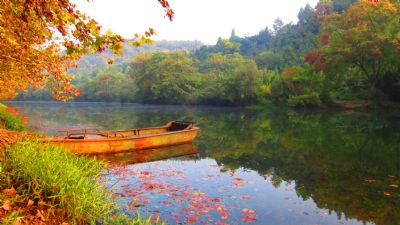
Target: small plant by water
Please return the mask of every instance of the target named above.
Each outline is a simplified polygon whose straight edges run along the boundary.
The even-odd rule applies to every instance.
[[[6,111],[6,106],[0,103],[0,128],[4,128],[10,130],[22,131],[25,130],[25,126],[23,124],[22,120],[14,115]]]

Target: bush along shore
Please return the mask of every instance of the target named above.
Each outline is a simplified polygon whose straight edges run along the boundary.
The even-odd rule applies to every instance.
[[[104,164],[93,159],[89,159],[83,156],[76,156],[69,153],[62,148],[47,144],[39,143],[36,136],[27,131],[22,122],[16,115],[9,113],[6,106],[0,104],[0,216],[0,224],[122,224],[152,224],[151,218],[141,219],[139,215],[134,219],[120,213],[116,204],[112,201],[107,189],[96,180],[101,174]]]

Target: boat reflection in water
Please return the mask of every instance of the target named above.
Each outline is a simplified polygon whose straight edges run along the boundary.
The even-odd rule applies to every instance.
[[[159,148],[138,150],[127,152],[111,154],[102,154],[92,155],[91,157],[108,162],[114,164],[128,164],[155,161],[179,157],[187,157],[190,159],[196,158],[198,151],[196,146],[192,143],[187,143],[189,144],[185,144]]]

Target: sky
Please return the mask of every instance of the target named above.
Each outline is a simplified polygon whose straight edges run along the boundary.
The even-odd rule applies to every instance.
[[[92,18],[99,22],[106,29],[110,29],[126,38],[132,38],[135,33],[143,33],[150,28],[155,29],[157,36],[153,37],[154,40],[197,40],[207,44],[215,44],[219,37],[225,38],[229,38],[232,30],[234,28],[237,36],[250,36],[256,34],[267,26],[271,28],[274,20],[279,17],[286,23],[292,22],[296,23],[299,10],[307,4],[310,4],[313,8],[319,0],[278,0],[274,1],[270,0],[169,0],[170,5],[175,13],[175,19],[171,22],[164,15],[163,9],[157,0],[96,0],[88,2],[87,0],[71,0],[77,5],[77,9],[88,14]]]

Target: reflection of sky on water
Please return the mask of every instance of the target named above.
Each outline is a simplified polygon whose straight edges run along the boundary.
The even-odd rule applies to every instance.
[[[253,171],[240,169],[234,172],[230,171],[221,172],[224,166],[218,166],[214,159],[190,160],[171,160],[162,161],[122,166],[115,165],[106,178],[112,186],[111,190],[121,206],[130,214],[138,212],[142,215],[151,214],[167,221],[168,224],[184,223],[191,220],[195,224],[246,224],[245,219],[247,215],[242,212],[247,209],[255,211],[256,216],[252,224],[361,224],[354,220],[338,219],[338,215],[327,210],[318,208],[311,199],[305,200],[299,198],[295,191],[295,183],[283,183],[275,188],[268,175],[262,176]],[[227,209],[227,218],[223,220],[223,214],[219,211]],[[138,193],[144,188],[148,190],[144,194]],[[137,200],[132,204],[135,195]],[[203,200],[206,202],[197,204]],[[250,223],[251,218],[247,221]]]

